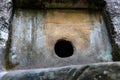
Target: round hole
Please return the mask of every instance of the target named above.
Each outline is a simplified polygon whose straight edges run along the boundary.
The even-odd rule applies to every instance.
[[[58,40],[56,43],[54,48],[55,50],[56,55],[62,58],[64,58],[72,56],[74,51],[72,43],[69,41],[65,40],[61,39],[63,40]]]

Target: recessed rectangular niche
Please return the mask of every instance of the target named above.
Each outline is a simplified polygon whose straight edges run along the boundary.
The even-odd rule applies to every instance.
[[[37,68],[58,67],[72,65],[90,64],[91,63],[101,62],[112,61],[112,57],[111,53],[112,51],[111,46],[105,24],[102,16],[102,12],[98,10],[80,9],[35,9],[37,10],[31,9],[17,9],[19,8],[15,9],[12,23],[11,32],[9,35],[10,37],[10,41],[11,41],[9,46],[10,50],[9,52],[9,56],[7,60],[14,65],[13,69],[24,69]]]

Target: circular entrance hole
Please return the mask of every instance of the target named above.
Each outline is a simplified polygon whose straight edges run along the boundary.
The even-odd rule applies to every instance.
[[[73,55],[74,49],[72,43],[69,41],[61,39],[60,41],[59,39],[56,43],[54,48],[56,55],[62,58],[64,58],[69,57]]]

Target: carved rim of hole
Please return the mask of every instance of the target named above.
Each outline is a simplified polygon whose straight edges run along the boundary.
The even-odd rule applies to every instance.
[[[55,44],[54,48],[55,52],[55,53],[58,57],[63,58],[71,57],[72,56],[74,52],[74,48],[72,42],[64,39],[59,39]]]

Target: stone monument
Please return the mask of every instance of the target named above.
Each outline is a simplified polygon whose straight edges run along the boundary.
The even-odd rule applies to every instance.
[[[119,16],[120,12],[119,8],[120,0],[98,0],[100,1],[92,0],[33,0],[0,0],[0,10],[1,8],[0,15],[0,43],[1,65],[1,70],[3,70],[0,75],[0,80],[119,80],[118,78],[119,68],[120,64],[115,62],[120,60],[119,27]]]

